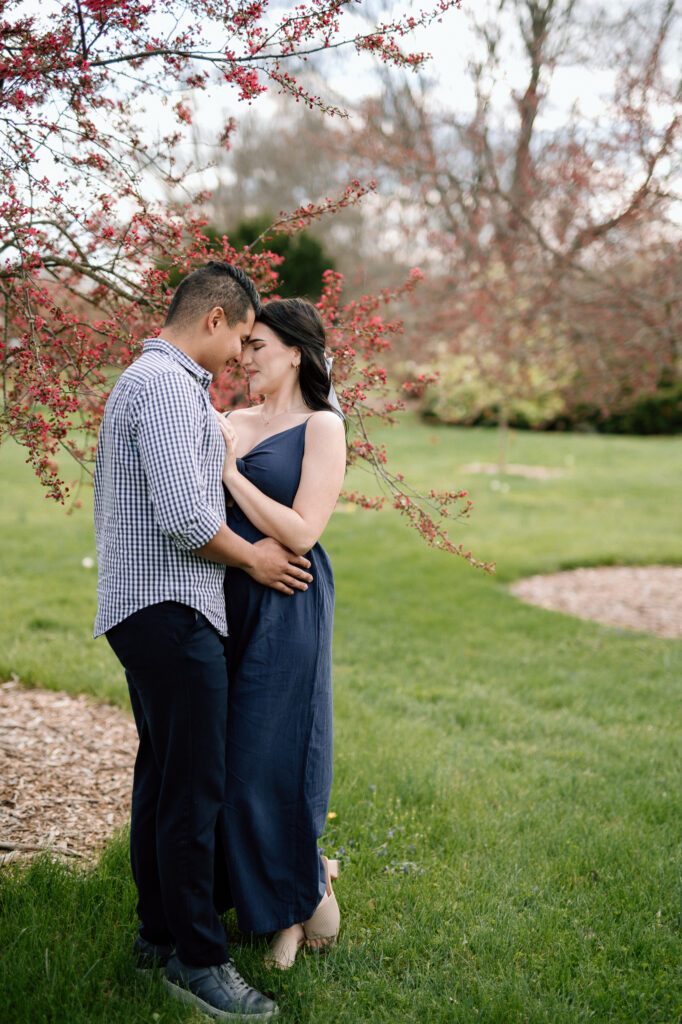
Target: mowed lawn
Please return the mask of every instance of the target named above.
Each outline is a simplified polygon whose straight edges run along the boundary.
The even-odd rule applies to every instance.
[[[303,955],[286,975],[264,970],[262,941],[240,936],[230,916],[226,921],[238,965],[249,980],[277,998],[282,1022],[322,1022],[607,1022],[671,1024],[682,1019],[680,952],[682,901],[681,783],[682,643],[608,627],[521,604],[508,593],[508,582],[525,575],[582,565],[682,563],[682,439],[519,433],[512,436],[509,461],[561,470],[554,478],[492,477],[460,469],[465,464],[495,460],[495,431],[426,426],[413,419],[386,435],[392,464],[420,488],[466,486],[476,504],[470,521],[451,526],[451,537],[499,567],[493,578],[424,545],[396,514],[338,510],[324,535],[338,579],[335,648],[335,781],[324,848],[342,860],[337,893],[344,915],[339,942],[325,959]],[[175,1022],[201,1019],[168,999],[158,980],[136,980],[130,960],[135,898],[123,835],[110,843],[97,868],[86,870],[39,861],[27,872],[7,866],[0,876],[0,1020],[14,1022]],[[122,672],[104,642],[89,640],[95,608],[95,570],[81,563],[95,557],[89,503],[69,517],[42,496],[16,447],[2,447],[0,674],[34,685],[87,693],[127,706]],[[372,478],[354,469],[348,486],[373,491]]]

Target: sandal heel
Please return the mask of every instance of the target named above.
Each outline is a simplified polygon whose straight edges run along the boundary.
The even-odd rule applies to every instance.
[[[326,896],[318,906],[312,917],[303,924],[306,940],[306,944],[310,947],[312,942],[318,942],[319,946],[313,947],[318,952],[325,952],[337,938],[340,927],[340,913],[336,897],[332,889],[331,881],[338,879],[338,860],[329,861],[324,855],[322,859],[325,866],[326,882]]]

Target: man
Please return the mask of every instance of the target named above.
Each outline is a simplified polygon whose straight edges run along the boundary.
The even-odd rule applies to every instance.
[[[107,401],[98,446],[95,474],[95,522],[99,575],[95,637],[104,633],[126,672],[139,739],[133,787],[130,860],[138,893],[139,932],[134,948],[140,970],[165,965],[164,984],[175,996],[220,1019],[269,1020],[278,1007],[242,980],[229,956],[225,934],[213,903],[215,830],[224,790],[228,681],[221,637],[227,632],[223,586],[225,563],[242,568],[261,583],[289,594],[307,587],[309,561],[291,553],[269,537],[253,545],[234,534],[225,524],[221,476],[225,447],[210,401],[209,384],[240,351],[251,330],[261,302],[251,280],[239,268],[214,261],[187,277],[175,291],[160,338],[146,340],[142,356],[123,373]]]

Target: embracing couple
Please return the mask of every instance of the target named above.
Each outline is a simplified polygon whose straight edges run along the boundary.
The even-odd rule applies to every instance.
[[[175,292],[159,337],[145,340],[143,354],[120,377],[107,402],[98,445],[95,478],[95,522],[99,576],[95,637],[104,633],[125,670],[139,739],[132,794],[131,863],[138,894],[139,933],[133,946],[138,969],[162,968],[169,992],[219,1019],[268,1020],[278,1012],[274,1003],[243,981],[230,957],[219,914],[234,905],[241,930],[254,934],[276,933],[266,955],[269,966],[288,968],[304,943],[317,950],[332,943],[339,930],[339,911],[331,885],[338,866],[318,853],[317,840],[324,829],[332,777],[331,643],[334,587],[330,561],[318,541],[337,500],[345,469],[345,425],[330,403],[324,327],[314,306],[299,298],[262,304],[252,282],[239,267],[212,261],[186,278]],[[262,403],[221,417],[213,409],[208,388],[232,360],[240,361]]]

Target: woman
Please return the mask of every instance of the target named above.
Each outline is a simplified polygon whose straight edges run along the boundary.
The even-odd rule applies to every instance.
[[[345,471],[345,433],[343,421],[330,404],[324,328],[315,306],[301,299],[271,301],[264,307],[243,350],[240,361],[249,378],[251,392],[261,394],[263,404],[236,411],[221,420],[227,448],[223,480],[229,493],[227,525],[251,542],[272,536],[286,547],[309,558],[313,579],[306,591],[288,595],[260,585],[243,571],[228,568],[225,587],[230,638],[227,642],[229,694],[226,801],[221,827],[230,885],[240,929],[257,934],[275,932],[267,962],[283,969],[291,966],[303,943],[317,949],[334,941],[339,929],[339,910],[330,884],[338,867],[318,853],[317,841],[325,826],[332,776],[331,650],[334,586],[329,558],[318,541],[336,503]]]

